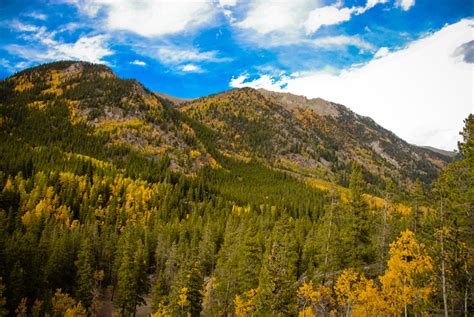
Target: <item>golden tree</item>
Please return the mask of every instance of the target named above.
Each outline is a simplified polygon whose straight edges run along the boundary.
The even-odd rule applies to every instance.
[[[189,290],[187,287],[182,287],[178,296],[178,302],[177,302],[180,307],[181,311],[181,316],[183,316],[184,311],[185,307],[189,306],[190,304],[190,302],[188,298],[188,294]]]
[[[250,290],[246,292],[242,295],[236,295],[235,299],[234,300],[235,308],[235,312],[237,317],[243,317],[250,316],[254,313],[256,308],[254,299],[256,294],[257,294],[257,290],[255,289],[250,289]]]
[[[419,308],[422,304],[427,302],[433,290],[430,274],[433,270],[432,260],[430,256],[426,254],[424,245],[417,242],[413,232],[408,230],[401,233],[400,237],[390,245],[390,256],[387,269],[384,275],[379,278],[382,286],[382,293],[386,301],[386,307],[389,313],[394,314],[399,314],[403,310],[405,315],[407,315],[408,306]]]
[[[323,285],[319,286],[318,288],[314,288],[312,281],[306,282],[298,289],[298,296],[303,304],[303,309],[299,312],[299,316],[304,316],[306,317],[315,316],[314,309],[317,307],[324,311],[326,310],[331,298],[331,290],[327,287]]]

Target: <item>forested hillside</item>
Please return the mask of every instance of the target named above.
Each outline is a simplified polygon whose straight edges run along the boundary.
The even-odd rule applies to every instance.
[[[175,105],[182,113],[202,123],[215,132],[217,136],[216,146],[224,153],[239,159],[257,158],[274,166],[299,175],[321,178],[347,187],[352,163],[356,162],[362,166],[371,191],[376,192],[394,182],[401,188],[410,187],[418,177],[426,184],[430,183],[445,164],[452,158],[442,153],[408,144],[389,131],[381,127],[369,118],[357,115],[344,106],[319,99],[308,99],[290,94],[276,93],[260,89],[243,88],[185,102],[181,101]]]
[[[363,142],[355,136],[361,121],[371,128],[367,141],[383,135],[387,143],[396,139],[364,117],[344,126],[315,114],[302,116],[300,120],[315,120],[307,124],[291,125],[298,112],[270,99],[282,97],[245,89],[177,104],[153,94],[136,81],[118,79],[107,67],[85,63],[59,62],[28,69],[0,82],[0,316],[101,316],[105,300],[112,299],[116,316],[131,316],[150,297],[153,316],[330,316],[467,315],[474,310],[473,284],[474,206],[474,115],[466,119],[457,159],[448,164],[444,155],[403,145],[415,154],[401,154],[399,169],[371,152],[352,157],[340,147],[347,143],[354,152]],[[311,160],[308,172],[283,160]]]

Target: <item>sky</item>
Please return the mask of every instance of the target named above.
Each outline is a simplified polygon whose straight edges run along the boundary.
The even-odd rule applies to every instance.
[[[319,97],[345,105],[355,112],[372,118],[378,123],[414,145],[428,145],[448,150],[456,149],[464,118],[474,111],[474,2],[468,0],[200,0],[0,0],[0,78],[5,78],[22,69],[44,63],[59,60],[80,60],[109,65],[120,77],[139,79],[148,89],[184,98],[192,98],[241,87],[251,87],[298,94],[310,98]]]

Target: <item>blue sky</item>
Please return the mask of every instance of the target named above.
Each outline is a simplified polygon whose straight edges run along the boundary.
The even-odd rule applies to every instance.
[[[249,86],[296,93],[310,97],[321,97],[345,104],[356,112],[373,117],[378,122],[413,143],[433,145],[447,149],[455,148],[458,130],[462,127],[462,119],[472,110],[472,55],[474,51],[473,20],[474,8],[471,0],[357,0],[350,1],[316,0],[261,1],[257,0],[174,1],[148,0],[64,0],[22,1],[2,0],[0,4],[0,78],[4,78],[21,69],[54,60],[75,59],[107,64],[121,77],[138,79],[150,89],[181,97],[196,97],[218,92],[234,87]],[[374,81],[387,81],[387,85],[397,96],[374,89],[373,79],[367,73],[369,68],[396,69],[402,58],[406,61],[417,55],[407,67],[410,79],[420,74],[431,80],[435,75],[425,71],[422,54],[434,56],[429,49],[434,51],[446,50],[442,60],[457,58],[456,63],[437,71],[447,75],[446,82],[463,82],[451,89],[463,90],[453,106],[457,109],[442,130],[438,122],[447,118],[442,112],[440,98],[424,100],[425,95],[440,93],[437,84],[429,81],[403,100],[398,100],[404,79],[401,74],[386,74]],[[418,112],[395,111],[400,103],[407,103],[407,109],[421,108],[421,114],[428,114],[425,122],[421,125]],[[344,79],[348,72],[368,84],[348,94],[355,82]],[[334,84],[323,91],[316,87],[323,87],[328,81]],[[416,117],[415,121],[401,122],[405,117]],[[377,100],[362,97],[370,95],[381,95]],[[448,98],[453,95],[454,91],[447,91],[443,94]],[[417,100],[417,104],[410,104],[410,100]],[[439,63],[434,60],[433,69]]]

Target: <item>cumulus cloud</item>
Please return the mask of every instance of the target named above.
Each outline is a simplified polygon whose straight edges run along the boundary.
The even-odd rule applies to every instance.
[[[382,47],[374,54],[374,58],[380,58],[386,56],[390,53],[390,50],[386,47]]]
[[[111,30],[122,30],[131,32],[146,37],[156,37],[190,30],[196,27],[207,24],[213,17],[216,13],[216,7],[212,1],[195,1],[177,0],[173,1],[165,0],[143,0],[139,1],[117,0],[66,0],[70,3],[73,3],[83,12],[91,16],[96,16],[101,11],[105,16],[105,26]]]
[[[470,113],[474,113],[473,79],[474,65],[466,62],[463,54],[455,54],[456,50],[472,40],[472,35],[474,20],[462,20],[414,42],[403,49],[388,53],[384,56],[377,58],[362,66],[347,69],[336,75],[324,72],[312,72],[292,75],[281,79],[265,75],[253,80],[239,76],[231,80],[230,85],[236,87],[247,86],[294,93],[312,98],[319,97],[346,105],[359,114],[370,116],[380,124],[394,132],[409,142],[421,145],[429,145],[449,150],[454,149],[459,138],[458,133],[462,128],[464,119]]]
[[[243,29],[249,29],[263,35],[273,32],[290,33],[294,32],[302,28],[309,12],[319,6],[319,1],[309,0],[275,1],[256,0],[251,4],[250,8],[247,12],[245,18],[241,21],[236,23],[237,26]]]
[[[326,6],[324,7],[315,9],[310,12],[307,19],[304,24],[306,30],[306,34],[311,34],[316,32],[321,27],[325,25],[335,25],[350,20],[352,13],[357,9],[353,8],[341,8],[341,9],[336,6]]]
[[[47,53],[38,55],[40,59],[49,60],[74,59],[96,63],[105,63],[102,58],[114,54],[107,46],[108,37],[104,35],[97,35],[95,36],[85,36],[72,43],[64,43],[56,42],[48,48]]]
[[[130,64],[140,66],[144,66],[148,65],[143,61],[139,60],[135,60],[131,62],[130,63]]]
[[[299,44],[311,44],[310,38],[323,26],[332,26],[349,21],[353,15],[360,15],[379,4],[384,4],[391,0],[367,0],[365,6],[353,7],[342,7],[342,1],[338,1],[334,4],[329,6],[321,6],[322,1],[318,0],[269,1],[261,0],[254,0],[248,5],[249,9],[245,11],[244,17],[237,22],[234,13],[231,9],[226,9],[225,15],[228,16],[233,26],[245,31],[242,37],[245,41],[249,41],[261,46],[266,47],[285,46]],[[353,40],[344,42],[349,45],[354,45]]]
[[[29,43],[23,45],[15,44],[6,45],[5,48],[11,55],[15,55],[25,60],[23,66],[26,67],[35,62],[46,62],[56,60],[63,60],[70,59],[87,61],[95,63],[106,63],[103,58],[114,53],[109,47],[108,41],[109,37],[105,35],[83,36],[72,42],[67,42],[55,39],[56,31],[49,32],[44,26],[37,26],[23,23],[19,21],[14,21],[11,25],[11,29],[21,34],[18,36]]]
[[[317,8],[310,12],[306,21],[304,24],[306,30],[306,34],[312,34],[318,31],[323,26],[336,25],[350,20],[353,14],[360,15],[379,4],[389,3],[389,0],[368,0],[365,6],[361,7],[344,8],[340,8],[342,2],[338,1],[334,5]],[[397,0],[397,6],[406,11],[415,4],[415,0]]]

